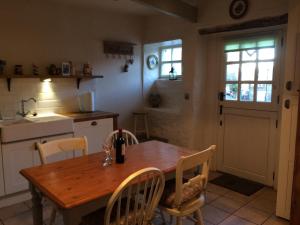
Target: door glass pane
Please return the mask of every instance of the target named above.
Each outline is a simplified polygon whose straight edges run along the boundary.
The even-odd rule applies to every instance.
[[[225,100],[234,101],[238,100],[237,99],[238,93],[238,84],[236,83],[232,83],[234,84],[226,84],[225,96]]]
[[[240,52],[238,51],[236,52],[228,52],[227,55],[227,62],[234,62],[239,61],[240,56]]]
[[[164,76],[168,76],[171,69],[171,65],[173,64],[170,63],[164,63],[163,65],[162,63],[161,71],[161,75]]]
[[[179,63],[173,63],[173,66],[175,71],[177,75],[182,75],[182,66],[181,65],[183,64]]]
[[[174,61],[178,61],[176,60],[180,61],[182,58],[182,48],[180,47],[176,48],[174,48],[172,54],[172,60]]]
[[[254,91],[254,84],[241,84],[240,99],[240,101],[253,101]]]
[[[227,65],[226,74],[226,81],[238,81],[239,68],[239,64],[229,64],[231,65]]]
[[[254,41],[250,41],[252,42],[249,41],[247,42],[245,42],[241,44],[241,49],[246,49],[255,48],[256,46],[256,42]]]
[[[171,61],[172,60],[171,57],[172,50],[170,49],[163,49],[162,52],[162,61]]]
[[[257,102],[271,102],[272,98],[272,84],[258,84],[257,87]]]
[[[259,51],[259,55],[258,59],[261,60],[270,60],[275,58],[275,49],[273,48],[263,48],[265,49],[260,49]]]
[[[231,44],[227,44],[225,47],[225,51],[231,51],[239,49],[240,47],[239,43],[229,43]]]
[[[255,61],[257,57],[257,51],[255,50],[246,50],[242,52],[242,60],[245,61]]]
[[[258,65],[258,80],[261,81],[272,81],[273,77],[273,72],[274,62],[259,62]]]
[[[268,40],[267,38],[266,40],[262,40],[258,42],[258,47],[273,47],[275,44],[275,40],[274,39],[270,39]]]
[[[254,81],[255,75],[256,63],[243,63],[242,65],[242,69],[241,80],[244,81]]]

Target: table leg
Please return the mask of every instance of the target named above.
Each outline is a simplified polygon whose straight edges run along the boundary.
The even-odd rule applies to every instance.
[[[32,205],[33,221],[33,225],[43,225],[43,213],[42,198],[40,194],[37,191],[33,184],[30,184],[30,190],[32,195],[32,199],[33,207]]]

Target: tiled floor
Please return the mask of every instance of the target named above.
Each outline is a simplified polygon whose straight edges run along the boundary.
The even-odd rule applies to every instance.
[[[262,225],[286,225],[290,224],[286,221],[278,218],[274,215],[275,211],[276,192],[269,188],[264,188],[253,195],[248,197],[216,185],[209,184],[207,194],[207,203],[202,209],[203,216],[205,221],[205,225]],[[32,225],[31,202],[25,202],[9,207],[0,209],[0,225]],[[49,219],[51,210],[51,206],[45,202],[44,216],[45,218],[45,224],[49,224]],[[184,225],[191,225],[195,223],[186,217],[184,220]],[[59,215],[56,222],[56,225],[62,225],[62,219]],[[157,217],[154,221],[154,224],[159,225],[161,224],[161,220]],[[211,178],[215,177],[217,174],[213,172]]]

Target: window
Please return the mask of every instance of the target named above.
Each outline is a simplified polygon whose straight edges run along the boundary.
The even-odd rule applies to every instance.
[[[160,50],[160,78],[168,78],[172,67],[174,68],[175,73],[177,76],[178,77],[182,76],[182,46],[173,46],[169,47],[162,47]]]
[[[225,95],[224,99],[228,101],[248,102],[267,103],[272,103],[272,97],[274,73],[275,49],[275,38],[263,38],[265,39],[248,40],[237,42],[233,42],[225,44]]]

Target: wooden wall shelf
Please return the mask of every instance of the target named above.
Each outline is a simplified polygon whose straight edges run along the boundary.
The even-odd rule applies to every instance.
[[[9,91],[11,91],[11,80],[14,79],[39,79],[41,80],[50,78],[53,79],[75,79],[77,84],[77,89],[81,88],[80,87],[80,84],[83,78],[84,79],[95,79],[104,78],[104,76],[100,75],[85,76],[75,75],[64,76],[60,75],[0,75],[0,79],[6,79],[8,92]]]

